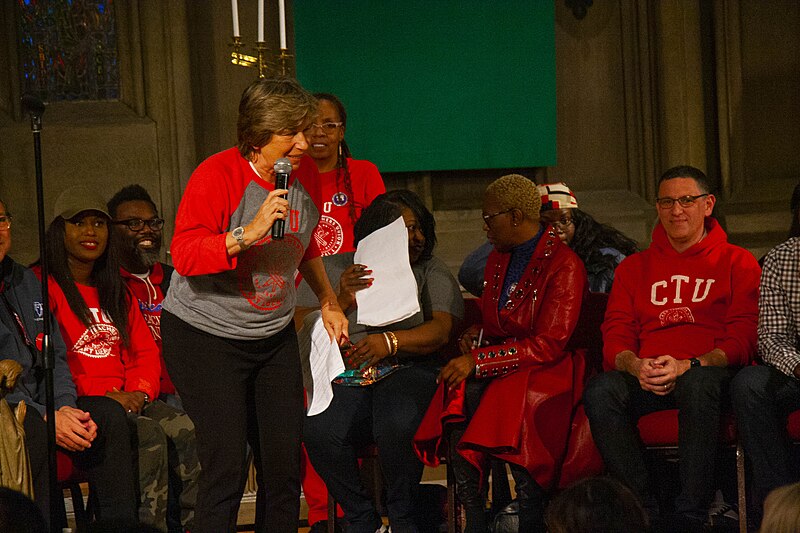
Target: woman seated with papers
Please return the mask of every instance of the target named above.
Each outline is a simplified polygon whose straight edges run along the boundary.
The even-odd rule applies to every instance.
[[[338,298],[350,321],[349,337],[352,344],[342,348],[345,371],[333,379],[333,397],[327,409],[305,419],[304,439],[311,462],[325,482],[331,494],[343,508],[349,531],[374,532],[382,526],[381,518],[361,481],[357,458],[358,450],[373,442],[377,444],[380,464],[386,481],[389,522],[393,533],[416,531],[412,506],[423,468],[412,448],[412,438],[436,389],[436,378],[440,364],[435,353],[446,344],[463,316],[463,302],[457,282],[442,261],[431,255],[436,242],[434,217],[413,192],[400,190],[379,195],[363,212],[354,229],[357,252],[330,256],[326,265],[331,280],[339,279]],[[301,290],[297,304],[302,305],[304,298]]]

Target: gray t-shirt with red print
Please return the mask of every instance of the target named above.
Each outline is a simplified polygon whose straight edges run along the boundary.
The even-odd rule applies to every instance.
[[[162,307],[196,328],[221,337],[235,339],[264,339],[280,331],[292,320],[296,301],[295,274],[301,262],[319,255],[318,247],[312,241],[312,235],[319,219],[319,213],[306,189],[293,174],[289,187],[290,215],[285,225],[285,237],[276,241],[269,234],[236,257],[228,257],[225,245],[225,233],[251,221],[273,187],[259,178],[234,148],[213,156],[200,165],[191,178],[179,208],[171,249],[176,269]]]

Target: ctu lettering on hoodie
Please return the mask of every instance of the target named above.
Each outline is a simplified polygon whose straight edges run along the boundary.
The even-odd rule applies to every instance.
[[[684,303],[684,299],[689,298],[689,293],[691,292],[690,302],[701,302],[707,298],[711,287],[715,280],[711,279],[694,278],[693,283],[690,277],[682,275],[674,275],[668,280],[662,280],[654,282],[651,286],[651,304],[659,306],[667,305],[668,303],[679,304]]]

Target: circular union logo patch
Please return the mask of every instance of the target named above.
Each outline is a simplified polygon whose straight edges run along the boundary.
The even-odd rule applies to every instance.
[[[313,236],[314,239],[321,251],[321,256],[326,256],[333,255],[339,252],[342,247],[343,241],[343,229],[340,223],[335,219],[326,215],[322,215]]]

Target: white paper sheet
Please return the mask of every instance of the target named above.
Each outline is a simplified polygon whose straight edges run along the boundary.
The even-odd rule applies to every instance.
[[[337,343],[329,338],[322,321],[320,311],[314,311],[305,317],[303,326],[298,333],[298,337],[304,385],[307,397],[307,415],[311,416],[321,413],[330,405],[333,395],[331,381],[346,369]]]
[[[354,256],[354,263],[366,265],[373,273],[374,282],[371,287],[356,292],[356,300],[358,307],[358,323],[371,326],[382,326],[394,323],[409,317],[420,311],[416,281],[410,265],[408,251],[408,232],[401,217],[390,224],[374,232],[360,241]]]

